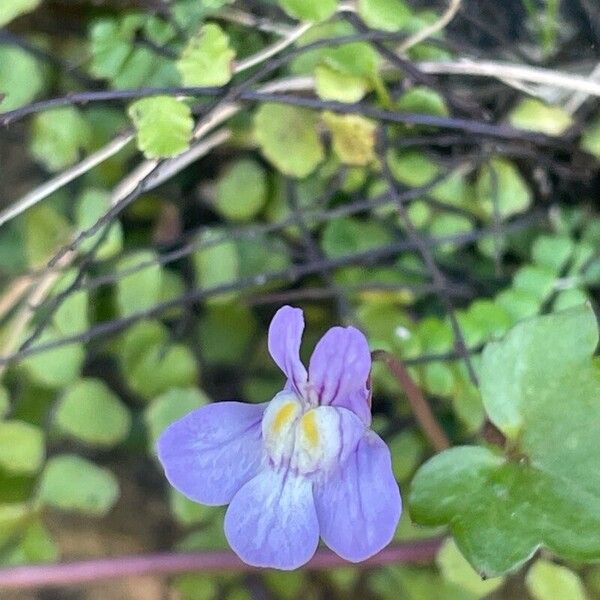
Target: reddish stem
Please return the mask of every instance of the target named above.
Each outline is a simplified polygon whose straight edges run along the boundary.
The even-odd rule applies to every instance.
[[[196,553],[160,553],[156,554],[121,556],[58,564],[28,565],[0,569],[0,589],[22,589],[53,586],[59,587],[112,578],[145,575],[166,575],[188,572],[227,571],[244,572],[260,570],[244,563],[233,553],[229,551]],[[363,568],[398,563],[421,563],[430,562],[434,557],[442,541],[439,537],[425,540],[418,540],[389,546],[376,555],[361,563],[353,566]],[[350,564],[328,549],[319,549],[305,568],[312,569],[322,569],[340,567],[346,567]]]
[[[372,353],[372,359],[384,362],[405,392],[411,406],[413,413],[423,432],[437,452],[447,449],[451,446],[450,442],[446,434],[438,422],[432,410],[420,389],[412,378],[408,370],[401,360],[386,351],[381,350],[377,350]]]

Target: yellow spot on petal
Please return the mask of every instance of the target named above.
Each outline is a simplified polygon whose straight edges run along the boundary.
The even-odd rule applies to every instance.
[[[277,412],[273,420],[271,428],[273,433],[276,434],[280,432],[283,427],[287,424],[293,419],[298,408],[297,403],[291,401],[282,405]]]
[[[303,416],[301,424],[304,434],[309,445],[314,449],[319,443],[319,433],[317,425],[315,418],[315,410],[310,410]]]

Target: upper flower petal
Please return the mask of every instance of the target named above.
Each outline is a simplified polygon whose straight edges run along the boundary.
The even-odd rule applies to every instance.
[[[316,346],[309,363],[309,378],[310,386],[314,388],[319,398],[319,404],[340,406],[353,410],[366,424],[370,422],[369,394],[367,390],[367,383],[371,367],[371,356],[366,338],[359,330],[353,327],[333,327],[325,333]]]
[[[199,408],[173,423],[162,433],[157,442],[157,452],[168,480],[174,487],[189,498],[207,505],[221,505],[229,503],[235,494],[242,486],[259,472],[263,454],[261,430],[261,421],[267,404],[249,404],[237,402],[220,402]]]
[[[288,383],[301,396],[307,377],[306,369],[300,360],[299,352],[304,326],[303,311],[289,306],[284,306],[275,313],[270,325],[268,336],[268,346],[270,354],[276,363],[288,377]]]
[[[389,450],[383,441],[373,431],[368,431],[359,443],[354,453],[337,473],[325,482],[315,487],[314,495],[322,538],[327,545],[344,559],[354,562],[362,561],[380,551],[391,541],[401,514],[401,500],[398,486],[393,475]]]
[[[227,511],[225,519],[225,534],[232,548],[244,562],[255,566],[277,568],[287,570],[298,568],[307,562],[313,555],[317,547],[319,536],[319,527],[312,492],[312,483],[307,479],[283,468],[278,470],[267,468],[245,485],[234,497]]]

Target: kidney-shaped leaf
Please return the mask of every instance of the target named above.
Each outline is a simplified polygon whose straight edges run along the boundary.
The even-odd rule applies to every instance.
[[[571,309],[520,323],[502,341],[489,344],[483,352],[480,375],[482,398],[488,417],[507,437],[510,450],[506,456],[483,447],[458,447],[442,453],[426,463],[413,480],[410,501],[412,515],[417,522],[429,525],[448,524],[461,551],[479,572],[489,576],[503,573],[518,567],[542,545],[568,560],[600,559],[600,472],[597,467],[600,460],[600,444],[597,433],[600,429],[600,373],[592,358],[598,339],[596,319],[589,305]]]

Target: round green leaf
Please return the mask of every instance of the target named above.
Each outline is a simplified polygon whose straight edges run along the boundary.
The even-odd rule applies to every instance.
[[[315,67],[315,89],[319,97],[324,100],[332,100],[341,102],[354,103],[360,101],[366,93],[369,87],[368,83],[363,77],[359,77],[342,73],[324,63]]]
[[[359,0],[358,5],[358,10],[359,14],[365,23],[373,28],[388,31],[398,31],[402,29],[406,29],[410,27],[413,15],[409,7],[403,0]]]
[[[165,96],[156,96],[141,99],[131,104],[127,111],[136,129],[138,147],[147,158],[159,158],[176,156],[188,148],[192,135],[194,124],[190,108],[183,102],[173,97]]]
[[[195,384],[198,376],[198,367],[195,357],[187,347],[175,344],[164,346],[154,346],[147,349],[133,366],[130,372],[125,374],[132,389],[141,396],[148,399],[156,396],[174,387],[187,387]]]
[[[108,513],[116,502],[119,496],[119,484],[111,472],[75,455],[69,454],[57,455],[49,460],[42,474],[38,492],[38,498],[41,503],[62,510],[79,512],[93,516],[101,517]]]
[[[238,161],[232,165],[221,175],[217,184],[217,193],[215,207],[218,212],[225,217],[234,220],[246,221],[258,214],[265,204],[267,196],[267,187],[266,174],[263,168],[255,161],[246,159]]]
[[[148,252],[138,252],[123,259],[117,264],[117,271],[125,272],[136,267],[141,264],[150,263],[149,265],[122,276],[117,281],[117,300],[120,314],[124,316],[147,309],[156,304],[160,298],[162,282],[162,270],[156,259],[156,253]]]
[[[62,432],[93,446],[113,446],[124,440],[129,431],[131,419],[127,409],[118,398],[102,381],[94,379],[83,379],[68,387],[58,403],[55,414],[55,423]]]
[[[39,94],[43,86],[42,72],[38,62],[32,55],[18,47],[2,46],[0,50],[0,90],[5,96],[0,103],[0,112],[12,110],[30,102]],[[0,24],[2,21],[2,7],[0,7]],[[3,7],[11,4],[3,3]]]
[[[335,12],[337,5],[337,0],[278,0],[278,3],[286,13],[295,18],[308,21],[319,21],[327,19]]]
[[[317,117],[314,112],[306,109],[270,103],[264,103],[256,112],[254,121],[255,127],[255,135],[264,156],[278,169],[285,174],[301,178],[310,174],[324,158],[324,149],[317,131]]]
[[[538,99],[534,98],[525,98],[514,108],[509,117],[510,124],[515,127],[557,136],[562,134],[570,127],[573,122],[573,117],[561,107],[549,105]]]
[[[20,473],[29,474],[37,472],[43,463],[45,456],[45,444],[43,431],[39,428],[26,422],[16,421],[5,421],[0,423],[0,466],[10,473]]]
[[[567,567],[558,565],[543,559],[538,559],[529,570],[525,579],[527,589],[534,600],[587,600],[587,595],[580,577],[574,572]]]
[[[486,216],[490,219],[497,213],[500,218],[504,219],[527,210],[532,202],[532,195],[525,181],[513,163],[505,159],[497,158],[487,163],[481,170],[477,182],[477,195],[480,206]]]
[[[76,162],[80,155],[80,151],[87,149],[91,146],[91,130],[89,124],[78,109],[71,107],[62,107],[40,113],[35,116],[32,123],[32,130],[31,151],[34,157],[39,161],[50,171],[58,171]]]
[[[26,358],[22,363],[34,380],[42,385],[54,388],[62,387],[74,381],[79,377],[85,357],[84,344],[69,344],[35,354]],[[49,325],[38,339],[39,344],[57,342],[64,337],[55,327]]]

